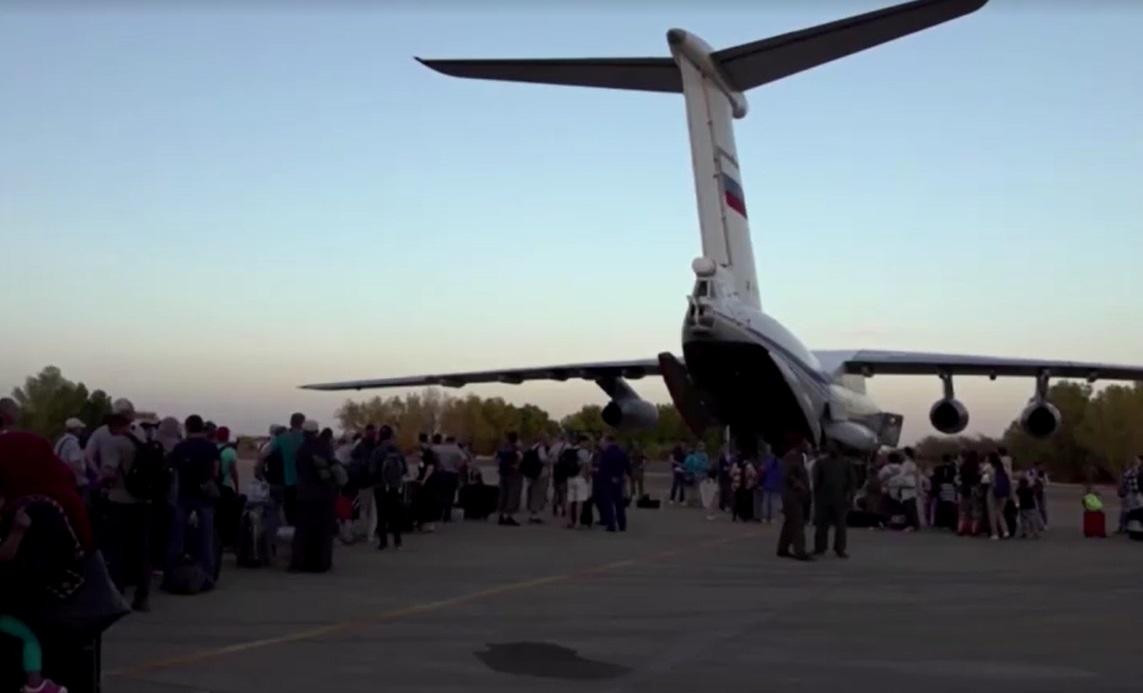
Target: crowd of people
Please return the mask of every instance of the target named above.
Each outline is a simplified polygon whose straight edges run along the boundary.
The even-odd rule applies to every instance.
[[[234,550],[239,566],[263,566],[287,552],[291,571],[324,572],[332,568],[335,542],[375,541],[378,549],[399,548],[408,533],[432,533],[462,510],[464,518],[483,519],[494,515],[505,528],[554,521],[570,529],[603,525],[609,533],[626,531],[628,504],[658,507],[645,489],[646,455],[606,434],[597,440],[579,434],[525,441],[510,432],[493,456],[498,482],[490,486],[470,449],[451,435],[421,433],[416,450],[402,450],[392,425],[372,425],[342,438],[298,412],[286,426],[274,426],[258,451],[252,478],[241,482],[238,450],[229,430],[193,414],[181,421],[137,415],[129,400],[117,400],[102,425],[89,432],[73,417],[55,442],[13,428],[20,415],[15,401],[4,398],[0,408],[0,633],[21,642],[26,691],[58,691],[43,675],[39,638],[21,615],[37,605],[67,599],[83,586],[92,556],[101,556],[116,596],[131,594],[130,609],[148,612],[153,578],[167,593],[192,594],[212,589],[221,579],[223,550]],[[1038,463],[1020,467],[1002,447],[983,455],[970,450],[925,466],[908,447],[861,460],[832,443],[817,451],[795,435],[780,458],[764,447],[758,455],[740,455],[727,445],[712,460],[702,443],[671,450],[669,503],[700,505],[709,520],[726,512],[731,521],[770,523],[782,517],[777,555],[809,561],[804,528],[814,525],[812,554],[825,554],[832,529],[834,553],[847,557],[847,526],[916,531],[926,527],[972,536],[1039,538],[1048,525],[1047,475]],[[1143,458],[1134,459],[1122,477],[1120,532],[1136,522],[1143,532]],[[1102,499],[1089,486],[1084,493],[1085,534],[1102,536]]]

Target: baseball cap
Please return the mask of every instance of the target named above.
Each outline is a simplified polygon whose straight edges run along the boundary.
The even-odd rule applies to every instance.
[[[115,414],[127,416],[133,416],[135,409],[133,404],[129,399],[123,398],[119,398],[114,401],[112,405],[112,412]]]
[[[70,430],[84,428],[86,427],[86,424],[81,420],[75,417],[71,417],[66,420],[65,425],[66,429]]]

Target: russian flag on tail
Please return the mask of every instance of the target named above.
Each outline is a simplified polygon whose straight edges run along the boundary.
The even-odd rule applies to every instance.
[[[721,173],[721,181],[726,205],[746,218],[747,216],[744,194],[740,184],[726,173]]]

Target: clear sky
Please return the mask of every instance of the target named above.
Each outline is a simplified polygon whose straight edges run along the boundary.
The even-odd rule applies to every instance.
[[[649,356],[679,345],[680,326],[699,242],[682,101],[678,96],[458,80],[432,73],[411,57],[666,56],[665,30],[679,25],[721,48],[891,4],[877,1],[655,3],[480,3],[476,12],[459,3],[199,3],[193,11],[119,2],[94,12],[76,4],[9,2],[0,12],[0,385],[5,390],[48,363],[148,409],[181,416],[194,410],[246,432],[258,432],[298,408],[326,421],[343,397],[293,389],[310,381]],[[752,91],[750,116],[735,125],[765,307],[813,348],[895,348],[1143,363],[1143,7],[1134,3],[996,0],[974,15]],[[974,416],[970,429],[996,434],[1018,411],[1032,384],[964,380],[959,390]],[[870,390],[886,408],[907,415],[906,439],[928,433],[927,408],[940,392],[937,379],[878,378]],[[590,383],[473,387],[474,392],[541,404],[558,416],[605,397]],[[635,383],[648,398],[666,401],[661,383]]]

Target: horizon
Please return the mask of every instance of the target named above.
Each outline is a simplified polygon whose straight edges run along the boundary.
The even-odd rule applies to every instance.
[[[70,4],[8,9],[0,35],[0,87],[13,105],[0,111],[0,228],[7,253],[0,264],[1,320],[22,328],[7,336],[0,372],[4,394],[52,363],[69,378],[164,415],[199,414],[254,436],[298,409],[326,424],[347,395],[297,391],[304,382],[650,357],[663,350],[676,352],[699,238],[681,97],[461,80],[438,75],[412,60],[421,57],[559,57],[667,55],[666,28],[682,25],[719,49],[892,4],[857,1],[736,7],[630,6],[524,9],[496,16],[445,5],[157,8],[131,4],[93,10]],[[1143,253],[1143,65],[1135,39],[1143,7],[1108,1],[1077,6],[993,1],[973,15],[749,92],[751,113],[735,127],[764,307],[813,349],[884,348],[1143,364],[1143,280],[1135,265]],[[1034,390],[1029,379],[956,378],[957,393],[972,415],[966,434],[1001,435]],[[443,388],[445,394],[493,396],[542,407],[555,419],[607,398],[593,383],[570,381]],[[941,391],[940,379],[876,376],[868,390],[885,410],[905,414],[904,444],[933,434],[926,413]],[[650,402],[669,402],[663,383],[653,377],[631,383]],[[353,392],[352,400],[403,392]]]

